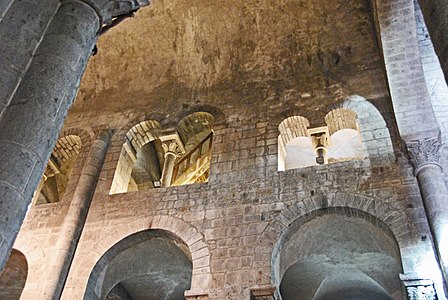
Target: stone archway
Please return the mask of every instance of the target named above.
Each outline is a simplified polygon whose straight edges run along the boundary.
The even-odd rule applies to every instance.
[[[318,300],[329,299],[402,299],[399,275],[402,271],[400,253],[397,242],[392,233],[385,224],[369,214],[358,210],[348,210],[342,207],[338,207],[331,210],[318,210],[312,216],[308,215],[303,216],[294,221],[282,235],[276,245],[273,255],[273,280],[278,286],[278,296],[285,300],[292,299],[314,299]]]
[[[357,216],[361,215],[365,215],[374,220],[390,232],[392,236],[396,239],[400,252],[407,247],[406,241],[415,240],[418,238],[417,230],[401,208],[386,200],[380,200],[366,195],[337,192],[339,193],[330,192],[325,195],[317,194],[310,198],[303,201],[299,201],[287,207],[283,207],[277,216],[265,229],[258,239],[254,257],[253,266],[261,267],[267,271],[271,271],[270,276],[266,276],[265,280],[259,283],[260,286],[271,286],[278,287],[280,284],[279,279],[280,277],[278,269],[275,268],[279,254],[278,247],[281,236],[297,219],[303,217],[303,220],[309,220],[316,216],[326,213],[342,209],[345,214]],[[403,263],[405,273],[407,264]]]
[[[156,229],[147,229],[133,234],[123,239],[106,251],[97,263],[91,273],[88,284],[89,288],[83,299],[170,299],[174,300],[183,298],[185,291],[190,289],[192,273],[192,267],[191,254],[186,244],[178,237],[168,231]]]
[[[76,254],[72,266],[79,272],[70,274],[68,279],[61,299],[81,299],[86,290],[94,294],[94,287],[88,284],[92,271],[103,255],[111,248],[119,242],[132,234],[150,229],[157,229],[169,232],[184,242],[191,254],[192,266],[192,274],[190,291],[186,291],[186,295],[192,296],[199,295],[207,295],[211,286],[210,258],[211,256],[207,245],[202,234],[196,228],[182,220],[171,216],[154,216],[148,218],[115,224],[109,227],[108,231],[104,233],[103,237],[96,243],[84,248]],[[84,242],[81,240],[80,245]]]
[[[4,269],[0,274],[0,299],[19,299],[22,293],[25,286],[26,280],[28,276],[28,263],[25,255],[16,249],[13,249]]]

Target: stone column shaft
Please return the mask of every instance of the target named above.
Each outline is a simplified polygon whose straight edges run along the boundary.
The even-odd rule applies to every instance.
[[[171,184],[175,162],[177,155],[173,152],[169,151],[165,153],[165,158],[161,179],[161,186],[163,187],[167,187],[171,186]]]
[[[10,102],[21,79],[27,70],[40,41],[43,36],[48,25],[60,4],[60,0],[21,1],[23,0],[0,0],[0,59],[0,120],[3,113]]]
[[[165,152],[165,158],[161,179],[161,186],[163,187],[167,187],[171,186],[172,178],[178,151],[179,151],[179,146],[176,141],[172,141],[168,144],[163,144],[163,145]]]
[[[441,147],[440,138],[429,138],[421,141],[408,142],[407,146],[411,161],[415,169],[415,173],[420,189],[426,214],[432,235],[439,262],[444,279],[446,288],[447,283],[448,261],[448,190],[445,183],[442,168],[439,162],[439,154]]]
[[[108,147],[110,136],[108,131],[103,130],[99,132],[96,139],[93,144],[90,152],[84,164],[79,181],[72,198],[69,209],[62,225],[57,244],[57,255],[52,262],[52,270],[49,278],[45,280],[45,289],[39,299],[59,299],[73,258],[76,246],[78,242],[84,226],[88,211],[95,189]]]
[[[68,110],[72,103],[79,85],[80,79],[95,43],[100,24],[98,14],[92,7],[81,1],[63,1],[51,22],[30,64],[27,72],[22,79],[11,101],[3,113],[0,124],[0,270],[3,268],[24,218],[29,203],[43,173],[47,161],[53,148]]]

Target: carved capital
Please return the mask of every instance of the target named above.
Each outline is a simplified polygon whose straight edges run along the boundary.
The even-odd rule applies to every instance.
[[[186,300],[208,300],[209,298],[209,296],[207,292],[194,291],[188,290],[189,291],[185,291],[184,295]]]
[[[410,159],[411,163],[415,170],[415,174],[418,175],[419,171],[424,167],[428,165],[436,165],[440,167],[440,152],[441,146],[440,137],[435,137],[422,140],[411,141],[406,143],[407,149]]]
[[[101,20],[101,25],[111,25],[115,18],[120,18],[121,16],[125,16],[131,14],[136,11],[140,8],[146,6],[150,4],[150,0],[80,0],[91,6],[98,14]]]
[[[168,155],[173,155],[173,153],[176,157],[179,156],[182,152],[182,150],[180,146],[177,141],[173,140],[163,143],[162,145],[165,152],[165,157]]]
[[[409,300],[437,300],[437,296],[433,285],[430,285],[426,286],[411,286],[406,288],[407,294]]]
[[[437,294],[432,280],[428,279],[424,279],[418,278],[412,274],[401,274],[400,277],[406,290],[407,299],[412,300],[438,300]]]
[[[252,288],[251,291],[251,300],[274,300],[274,295],[276,288],[271,286],[266,286],[268,287],[260,287]]]

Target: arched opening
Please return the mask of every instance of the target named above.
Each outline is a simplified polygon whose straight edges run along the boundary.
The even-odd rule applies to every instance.
[[[181,119],[175,128],[162,128],[158,122],[153,120],[144,121],[131,128],[126,135],[126,140],[123,146],[112,183],[110,194],[114,194],[153,188],[183,185],[208,181],[210,166],[212,139],[213,135],[212,131],[214,119],[213,115],[206,112],[194,112]]]
[[[108,250],[98,261],[89,277],[88,286],[84,299],[109,299],[156,300],[161,299],[172,300],[183,299],[185,291],[190,289],[192,274],[192,259],[188,247],[180,238],[165,230],[153,229],[133,234],[123,239]]]
[[[332,111],[337,111],[341,110],[354,112],[356,115],[356,121],[359,129],[359,133],[363,148],[364,156],[369,158],[372,162],[387,162],[395,159],[391,136],[388,126],[380,111],[371,103],[361,96],[357,95],[352,95],[338,105],[340,107]]]
[[[36,205],[42,204],[59,202],[64,196],[71,173],[75,165],[79,153],[81,149],[81,138],[76,135],[68,135],[58,139],[48,162],[42,179],[34,194],[33,201]]]
[[[25,285],[28,273],[28,264],[25,255],[15,249],[13,249],[4,269],[0,274],[0,299],[10,300],[17,299],[19,300]]]
[[[339,108],[332,111],[326,115],[325,120],[327,126],[313,128],[309,128],[310,125],[309,120],[301,116],[293,116],[284,120],[279,126],[278,149],[279,147],[278,169],[279,171],[323,164],[333,163],[351,160],[363,159],[365,156],[357,121],[357,114],[349,109]]]
[[[137,124],[128,131],[125,136],[125,141],[122,148],[116,169],[110,193],[113,194],[152,188],[160,186],[161,170],[164,159],[164,152],[159,135],[161,129],[159,122],[152,120],[148,120]]]
[[[212,142],[213,138],[213,129],[214,117],[210,113],[204,112],[197,112],[190,114],[180,120],[176,128],[185,146],[185,153],[181,156],[179,156],[173,169],[172,185],[176,186],[195,183],[208,182],[210,167]]]
[[[340,108],[333,110],[326,115],[325,119],[328,129],[330,137],[330,141],[327,154],[329,163],[357,159],[361,159],[364,157],[363,148],[358,126],[356,113],[348,109]]]
[[[273,258],[273,279],[279,287],[279,297],[284,300],[297,299],[309,300],[340,299],[402,299],[399,275],[402,271],[400,254],[397,243],[392,234],[384,224],[367,213],[341,208],[335,208],[330,212],[324,211],[319,215],[311,219],[306,216],[295,221],[282,236],[277,245],[279,251],[274,251]]]

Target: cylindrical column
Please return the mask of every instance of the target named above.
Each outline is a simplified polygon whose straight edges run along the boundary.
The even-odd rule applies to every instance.
[[[448,190],[444,181],[444,176],[441,165],[439,163],[439,155],[441,144],[439,138],[429,138],[424,140],[408,142],[407,146],[411,161],[415,169],[415,173],[420,189],[428,221],[432,235],[439,262],[446,286],[447,282],[448,260]]]
[[[59,8],[38,48],[32,61],[15,94],[0,120],[0,271],[3,267],[26,213],[27,207],[38,184],[68,110],[74,98],[83,72],[96,40],[96,36],[100,26],[99,16],[92,7],[81,1],[63,1]]]
[[[448,84],[448,33],[447,35],[448,27],[448,2],[445,0],[419,0],[420,7],[421,7],[424,18],[426,24],[432,40],[434,48],[436,52],[440,62],[443,72],[445,76],[445,80]]]
[[[76,246],[81,234],[87,215],[88,209],[90,205],[109,144],[110,136],[108,130],[101,130],[98,134],[96,139],[93,144],[90,152],[84,164],[79,181],[72,198],[69,209],[63,223],[57,244],[57,250],[58,252],[51,265],[52,269],[50,276],[45,279],[46,284],[43,292],[39,299],[59,299],[72,261]]]
[[[172,177],[175,164],[175,161],[177,157],[177,152],[178,146],[176,142],[172,142],[168,145],[170,146],[165,146],[165,158],[161,179],[161,186],[163,187],[167,187],[171,186]]]
[[[45,32],[47,26],[56,12],[60,4],[60,0],[45,0],[33,1],[11,0],[0,0],[0,58],[0,120],[4,111],[9,104],[21,79],[26,72],[41,39]]]

